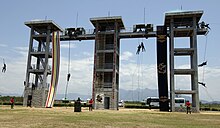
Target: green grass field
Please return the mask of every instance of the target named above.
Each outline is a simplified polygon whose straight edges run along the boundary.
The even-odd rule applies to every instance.
[[[79,113],[73,112],[73,108],[67,108],[63,107],[48,109],[50,108],[30,108],[15,106],[15,109],[11,110],[9,106],[0,106],[0,127],[3,128],[69,128],[129,128],[185,128],[183,127],[190,128],[220,128],[220,112],[205,112],[189,114],[181,113],[159,112],[155,110],[151,110],[141,109],[142,110],[134,109],[120,109],[119,111],[107,110],[95,110],[90,112],[85,108]]]

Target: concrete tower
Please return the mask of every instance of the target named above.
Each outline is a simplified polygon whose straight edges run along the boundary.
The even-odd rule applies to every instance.
[[[165,14],[165,25],[168,29],[169,36],[169,40],[170,54],[170,91],[171,107],[171,111],[180,111],[178,110],[180,109],[175,107],[175,96],[180,94],[191,95],[192,99],[192,111],[197,112],[199,112],[199,100],[198,79],[198,68],[197,41],[197,35],[204,35],[207,31],[206,27],[205,29],[199,27],[199,23],[198,23],[203,13],[203,11],[180,11],[178,12],[170,12]],[[177,89],[174,80],[175,82],[175,76],[178,76],[188,75],[189,76],[191,81],[191,85],[186,85],[191,89],[185,90],[187,89]],[[174,66],[174,59],[179,56],[182,56],[189,57],[189,69],[175,69]],[[187,47],[181,48],[177,48],[175,47],[175,43],[181,43],[177,41],[179,40],[174,40],[177,38],[182,38],[188,39],[189,48],[186,44],[185,46]]]
[[[52,33],[55,31],[61,31],[62,29],[56,24],[51,20],[35,20],[33,21],[25,22],[25,25],[31,28],[30,35],[29,47],[27,63],[26,78],[24,82],[25,90],[24,88],[24,93],[23,106],[45,107],[46,99],[47,99],[48,91],[50,83],[48,77],[50,77],[52,73],[51,72],[52,46]]]
[[[124,29],[124,25],[122,21],[121,17],[115,16],[113,17],[107,17],[91,18],[90,20],[95,27],[95,37],[94,64],[93,85],[93,97],[95,105],[95,109],[112,109],[117,110],[118,108],[119,86],[119,60],[120,46],[120,42],[119,33],[121,29]]]

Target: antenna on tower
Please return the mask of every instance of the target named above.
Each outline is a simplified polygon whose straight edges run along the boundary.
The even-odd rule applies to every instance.
[[[78,25],[78,13],[77,11],[76,20],[76,29]]]
[[[145,23],[145,7],[144,9],[144,25]]]

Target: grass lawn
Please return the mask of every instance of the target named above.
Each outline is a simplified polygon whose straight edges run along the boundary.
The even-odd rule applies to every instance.
[[[220,112],[203,112],[195,114],[196,113],[190,114],[180,113],[160,112],[153,110],[149,110],[143,109],[145,110],[131,109],[120,109],[119,111],[107,110],[95,110],[91,112],[84,108],[80,113],[73,112],[73,108],[51,108],[53,109],[47,108],[31,108],[21,107],[15,106],[15,109],[11,110],[9,106],[0,106],[0,128],[64,128],[68,127],[73,128],[130,128],[189,128],[220,128]]]

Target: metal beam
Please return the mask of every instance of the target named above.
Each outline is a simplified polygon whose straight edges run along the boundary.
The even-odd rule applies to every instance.
[[[177,75],[177,74],[181,75],[194,74],[195,72],[195,70],[193,69],[174,69],[174,74]]]
[[[197,91],[191,90],[175,90],[175,94],[195,94],[196,92]]]
[[[120,39],[133,38],[153,38],[157,37],[156,31],[146,33],[145,31],[139,32],[125,32],[121,31],[123,32],[119,32],[119,37]],[[93,33],[95,34],[85,34],[73,36],[64,35],[60,35],[60,41],[64,41],[77,40],[79,41],[84,40],[95,40],[95,35],[97,34]],[[39,34],[38,35],[34,35],[33,38],[38,41],[41,41],[39,40],[46,42],[45,37],[47,35],[43,35]],[[200,31],[200,28],[197,32],[197,35],[205,35],[205,34],[207,31],[207,29],[201,29]],[[167,32],[168,36],[170,34],[169,31]],[[178,34],[177,37],[179,37]],[[180,32],[179,34],[181,34]],[[182,37],[181,35],[180,37]]]

